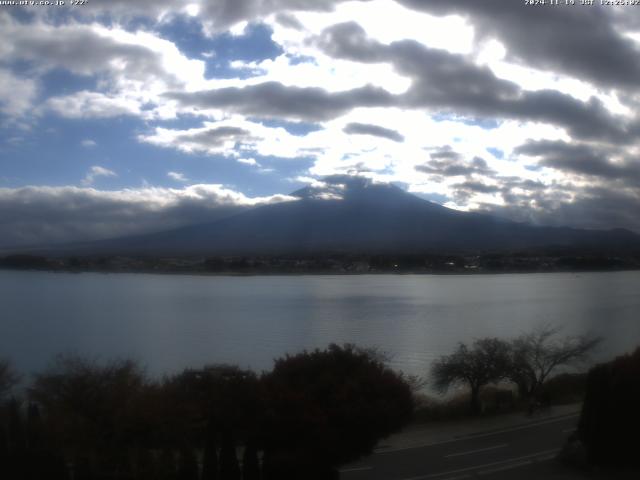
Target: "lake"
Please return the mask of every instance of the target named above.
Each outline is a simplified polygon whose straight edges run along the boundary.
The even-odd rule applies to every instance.
[[[269,370],[275,357],[330,344],[350,342],[365,347],[378,347],[392,354],[392,366],[408,373],[424,375],[435,358],[452,351],[457,342],[485,336],[511,337],[548,323],[564,326],[563,334],[595,333],[605,338],[594,359],[607,359],[640,345],[640,272],[477,275],[240,276],[210,276],[24,272],[0,271],[0,357],[8,357],[25,373],[42,369],[58,352],[75,352],[100,358],[127,357],[138,359],[153,374],[173,372],[187,366],[200,366],[207,363],[230,363],[258,370]]]

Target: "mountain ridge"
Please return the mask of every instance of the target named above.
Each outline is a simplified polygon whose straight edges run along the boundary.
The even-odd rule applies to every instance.
[[[347,253],[433,253],[498,252],[547,247],[586,248],[614,251],[640,250],[640,236],[628,230],[588,230],[565,227],[536,226],[512,221],[481,213],[456,211],[413,195],[392,184],[377,183],[361,177],[332,176],[315,185],[302,188],[291,194],[296,200],[260,206],[208,223],[187,226],[156,233],[85,243],[75,247],[79,254],[168,255],[178,256],[215,255],[267,255]]]

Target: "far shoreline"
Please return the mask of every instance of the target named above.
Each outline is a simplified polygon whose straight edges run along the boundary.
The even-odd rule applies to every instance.
[[[445,254],[422,253],[404,254],[333,253],[274,255],[177,256],[125,255],[80,255],[60,257],[29,254],[14,254],[0,258],[0,269],[77,273],[87,272],[106,273],[170,274],[212,276],[279,276],[318,275],[462,275],[558,273],[610,272],[640,270],[640,253],[622,254],[595,252],[553,251],[549,252],[530,251],[509,253]]]
[[[586,274],[609,273],[640,272],[640,268],[613,269],[607,270],[553,270],[497,271],[449,272],[401,271],[339,272],[334,271],[318,272],[207,272],[195,270],[191,271],[185,270],[180,271],[162,270],[94,270],[90,269],[82,270],[60,269],[33,269],[0,267],[0,271],[7,272],[19,272],[80,275],[78,274],[127,275],[152,275],[175,276],[220,277],[240,278],[245,277],[328,277],[337,276],[341,277],[372,276],[422,276],[445,277],[468,277],[522,275],[547,274]]]

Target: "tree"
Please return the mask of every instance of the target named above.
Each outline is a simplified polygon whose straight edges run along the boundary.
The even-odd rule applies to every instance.
[[[8,435],[10,448],[14,453],[16,452],[23,453],[26,449],[26,434],[23,416],[21,412],[22,408],[21,402],[19,402],[16,398],[12,398],[9,402],[8,407]]]
[[[44,435],[41,415],[38,407],[36,404],[30,403],[27,410],[26,433],[26,439],[28,448],[33,451],[38,451],[44,447]]]
[[[4,398],[19,381],[20,377],[14,370],[11,364],[8,360],[0,360],[0,400],[1,402]]]
[[[12,466],[10,460],[10,454],[7,435],[4,427],[0,422],[0,466],[6,471],[8,475],[11,475]]]
[[[512,341],[510,347],[510,359],[507,377],[517,385],[519,393],[522,398],[534,398],[543,384],[548,379],[551,373],[561,367],[575,365],[585,361],[593,350],[600,342],[600,338],[587,335],[558,337],[561,328],[545,325]]]
[[[158,466],[159,474],[158,478],[161,480],[177,480],[177,471],[175,459],[173,451],[168,448],[164,448],[160,453],[158,460]]]
[[[174,426],[183,430],[182,435],[187,437],[198,446],[202,446],[207,437],[228,430],[241,440],[245,439],[248,431],[253,431],[261,411],[261,402],[258,378],[254,372],[241,369],[235,365],[208,365],[198,369],[187,369],[164,380],[161,392],[168,404],[170,411],[166,413],[182,424]]]
[[[91,450],[105,456],[138,443],[139,432],[144,429],[139,424],[145,416],[140,401],[141,393],[146,383],[146,379],[141,369],[135,362],[127,360],[114,361],[100,364],[78,356],[63,355],[56,358],[52,365],[44,372],[36,375],[29,392],[31,399],[42,408],[43,419],[50,433],[64,446],[72,449],[75,454],[89,454]]]
[[[218,480],[219,477],[218,472],[219,462],[218,464],[217,443],[217,437],[212,427],[210,421],[210,424],[206,431],[206,435],[204,445],[202,472],[202,480]]]
[[[80,456],[76,456],[74,460],[74,480],[93,480],[94,478],[93,466],[90,458],[84,454]]]
[[[478,414],[481,410],[479,395],[481,387],[505,378],[509,361],[509,345],[505,341],[495,338],[476,339],[470,349],[465,343],[460,343],[456,351],[452,354],[443,356],[433,364],[431,371],[431,377],[436,388],[444,393],[452,386],[458,384],[468,385],[471,393],[470,404],[471,413]]]
[[[336,467],[371,452],[378,440],[402,428],[410,419],[413,409],[413,398],[411,389],[401,374],[395,373],[369,352],[350,345],[340,346],[333,344],[326,349],[289,356],[276,360],[273,371],[262,377],[264,388],[268,415],[262,429],[264,454],[264,478],[283,480],[291,478],[333,478]]]
[[[24,424],[21,412],[21,405],[16,398],[12,398],[9,402],[7,408],[7,416],[6,451],[7,463],[1,467],[6,470],[8,478],[20,478],[28,475],[28,463],[26,455],[26,442],[24,428]]]
[[[240,480],[241,476],[241,472],[236,453],[236,446],[231,432],[227,430],[222,434],[222,443],[220,453],[220,480]]]
[[[242,476],[243,480],[259,480],[260,476],[260,466],[258,456],[258,451],[254,440],[250,440],[246,443],[243,455],[242,470],[243,475]]]
[[[194,450],[189,448],[181,448],[178,458],[178,480],[198,480],[199,475],[198,468],[198,462],[196,454]]]

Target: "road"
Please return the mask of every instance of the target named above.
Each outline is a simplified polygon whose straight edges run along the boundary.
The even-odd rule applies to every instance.
[[[578,414],[540,421],[534,424],[517,426],[498,431],[470,436],[450,441],[414,447],[383,450],[378,451],[369,457],[341,469],[341,480],[455,480],[467,478],[485,478],[490,479],[515,478],[524,480],[530,477],[526,472],[532,468],[539,469],[541,464],[554,458],[568,436],[576,427]]]

